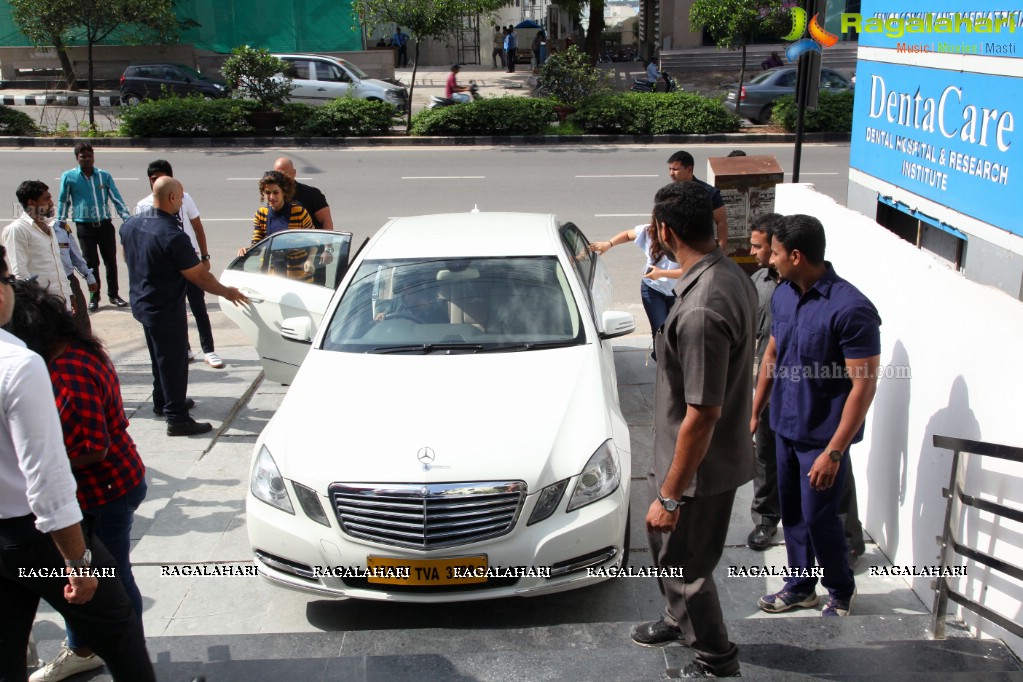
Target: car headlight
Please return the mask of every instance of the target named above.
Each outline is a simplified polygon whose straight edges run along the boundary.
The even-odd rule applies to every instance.
[[[268,449],[265,445],[261,447],[253,466],[250,484],[250,490],[256,498],[287,513],[294,514],[294,508],[291,502],[283,479]]]
[[[568,483],[568,479],[563,479],[543,489],[539,495],[536,504],[527,523],[528,526],[548,518],[555,511],[561,500]]]
[[[579,475],[567,507],[567,511],[572,511],[597,501],[611,494],[620,486],[620,470],[613,441],[609,439],[602,444],[590,458]]]

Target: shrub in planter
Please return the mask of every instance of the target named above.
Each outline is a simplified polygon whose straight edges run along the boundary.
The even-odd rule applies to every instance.
[[[39,133],[38,127],[31,117],[22,112],[6,106],[0,105],[0,135],[11,136],[32,136]]]
[[[542,134],[548,125],[556,119],[554,112],[556,101],[546,98],[505,97],[491,98],[435,109],[427,109],[413,115],[410,135],[424,136],[443,135],[519,135]]]
[[[345,137],[386,135],[389,131],[394,119],[395,109],[393,105],[385,102],[364,100],[351,97],[333,99],[322,106],[316,107],[298,103],[292,103],[284,105],[284,134],[302,137]]]
[[[540,90],[545,96],[554,98],[562,104],[572,107],[587,97],[611,93],[610,73],[591,64],[587,55],[573,45],[566,50],[549,56],[540,71]]]
[[[146,101],[134,106],[121,108],[119,133],[127,137],[217,137],[252,134],[252,128],[245,119],[257,107],[253,101],[226,99],[207,100],[197,95],[184,98],[172,97]]]
[[[852,126],[854,94],[849,91],[836,93],[820,91],[816,111],[806,111],[804,118],[804,132],[851,132]],[[789,132],[794,132],[796,127],[797,111],[794,95],[786,95],[775,102],[772,118],[772,123],[779,125]]]
[[[589,133],[608,134],[657,135],[664,134],[706,134],[734,132],[739,129],[740,119],[723,108],[719,100],[688,93],[628,93],[590,97],[579,102],[577,112],[569,117],[569,121]]]
[[[225,78],[236,87],[237,93],[242,97],[255,101],[257,105],[256,110],[262,112],[279,111],[287,101],[294,86],[291,78],[285,75],[289,70],[288,63],[274,56],[264,48],[255,48],[245,45],[233,49],[232,54],[223,64],[221,71]]]

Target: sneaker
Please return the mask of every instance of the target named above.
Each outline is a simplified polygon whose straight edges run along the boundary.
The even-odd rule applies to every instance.
[[[61,644],[61,649],[56,657],[29,677],[29,682],[54,682],[65,679],[78,673],[102,667],[105,663],[97,655],[93,654],[87,657],[80,656],[70,649],[66,641]]]
[[[110,296],[109,299],[110,304],[120,308],[128,307],[129,303],[118,296]]]
[[[631,638],[633,642],[641,646],[650,647],[662,647],[672,643],[676,643],[686,646],[683,635],[678,628],[667,624],[663,618],[658,621],[645,623],[634,626],[631,632]]]
[[[778,529],[774,526],[763,524],[758,524],[748,537],[747,542],[747,546],[756,551],[764,551],[770,546],[772,538],[776,533]]]
[[[164,406],[158,406],[154,404],[152,409],[154,413],[159,416],[164,416]],[[190,398],[186,400],[185,407],[186,410],[190,410],[194,408],[195,404],[194,400]]]
[[[783,590],[777,593],[765,595],[759,599],[758,605],[761,610],[771,613],[779,613],[796,607],[807,608],[816,606],[819,601],[817,594],[801,595],[787,590]]]
[[[206,363],[212,367],[218,369],[223,368],[225,365],[224,361],[215,353],[211,352],[207,353],[204,353],[204,358]]]
[[[741,673],[737,666],[734,673],[716,674],[712,669],[697,661],[693,661],[682,669],[667,669],[666,676],[671,679],[709,678],[724,677],[741,677]]]
[[[196,356],[195,354],[190,347],[189,347],[187,351],[187,358],[188,362],[190,362],[194,361]]]
[[[856,595],[855,589],[853,593],[848,600],[840,599],[834,596],[830,597],[827,603],[821,612],[821,616],[826,618],[831,617],[837,617],[848,616],[852,602]]]
[[[88,310],[91,312],[97,311],[99,307],[100,296],[98,292],[92,292],[90,295],[90,301],[88,305]]]
[[[185,421],[168,423],[167,428],[167,435],[172,437],[177,436],[187,436],[203,434],[212,430],[212,424],[205,422],[199,422],[190,417]]]

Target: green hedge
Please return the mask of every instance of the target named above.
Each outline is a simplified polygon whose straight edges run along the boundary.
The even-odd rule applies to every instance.
[[[219,137],[252,134],[253,129],[246,120],[247,114],[255,109],[255,102],[236,99],[204,99],[200,96],[192,96],[184,98],[171,97],[143,102],[135,106],[123,106],[120,111],[121,121],[119,128],[120,134],[127,137]]]
[[[836,93],[821,91],[819,95],[817,111],[806,111],[804,119],[804,132],[851,132],[852,126],[854,94],[850,91]],[[775,102],[771,123],[782,126],[787,132],[794,132],[796,127],[797,109],[794,96],[786,95]]]
[[[580,103],[578,111],[570,116],[568,120],[584,129],[588,133],[648,135],[655,134],[705,134],[734,132],[739,129],[740,119],[724,109],[718,99],[712,99],[689,93],[629,93],[587,98]]]
[[[319,107],[296,103],[287,104],[284,108],[284,134],[289,136],[308,137],[336,137],[377,136],[386,135],[390,130],[396,110],[394,106],[385,102],[345,97],[334,99]]]
[[[557,120],[554,111],[555,101],[547,98],[531,98],[507,96],[498,98],[490,98],[434,109],[427,109],[413,115],[410,135],[421,136],[458,135],[519,135],[542,134],[550,122]]]
[[[9,136],[32,136],[36,135],[40,132],[38,127],[31,117],[24,113],[7,106],[0,105],[0,135]]]

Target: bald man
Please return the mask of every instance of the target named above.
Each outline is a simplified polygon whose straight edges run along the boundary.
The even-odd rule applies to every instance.
[[[120,236],[128,269],[132,314],[143,326],[153,372],[153,411],[167,418],[167,436],[184,436],[204,433],[213,429],[211,424],[194,420],[188,412],[195,402],[187,399],[188,367],[187,353],[188,339],[185,306],[186,282],[190,282],[209,293],[226,298],[236,304],[247,302],[247,298],[235,288],[222,285],[199,260],[189,238],[180,228],[175,217],[182,205],[184,190],[179,180],[166,176],[153,182],[153,209],[130,218],[120,227]]]
[[[314,187],[296,181],[296,170],[292,161],[287,157],[281,157],[274,163],[274,170],[282,173],[295,181],[296,187],[293,201],[303,206],[310,215],[316,229],[334,230],[329,206],[322,192]]]

